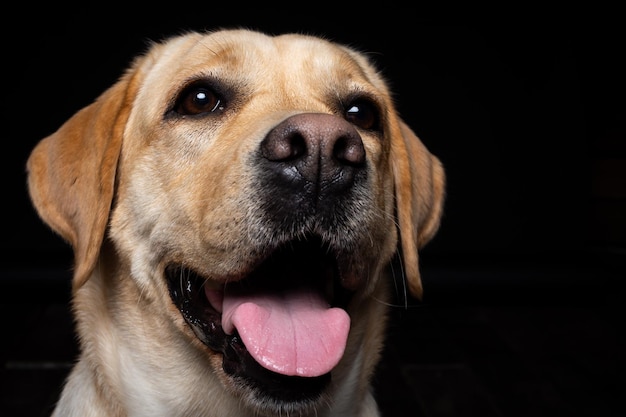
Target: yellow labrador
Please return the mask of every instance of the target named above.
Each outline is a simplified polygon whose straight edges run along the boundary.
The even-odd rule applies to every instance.
[[[185,33],[149,47],[113,86],[36,146],[27,162],[30,196],[42,219],[74,248],[73,305],[82,352],[66,383],[54,416],[188,416],[376,416],[380,414],[369,383],[384,343],[386,310],[394,278],[402,276],[414,296],[422,295],[417,250],[433,236],[439,225],[444,195],[444,169],[397,114],[387,84],[362,52],[315,37],[291,33],[274,37],[247,30],[224,30],[211,33]],[[402,259],[402,267],[392,271],[393,259]]]

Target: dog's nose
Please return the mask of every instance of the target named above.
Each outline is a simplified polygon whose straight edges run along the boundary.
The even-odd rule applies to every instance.
[[[261,143],[261,153],[277,179],[286,187],[313,192],[320,198],[343,191],[352,185],[357,174],[362,171],[366,164],[366,153],[361,137],[353,125],[341,118],[330,114],[314,113],[305,113],[289,117],[272,129]]]

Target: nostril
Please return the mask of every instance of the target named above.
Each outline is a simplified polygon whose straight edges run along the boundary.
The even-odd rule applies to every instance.
[[[354,135],[345,135],[338,138],[334,144],[333,155],[339,163],[344,165],[359,166],[364,164],[366,153],[362,142],[360,138]]]
[[[282,159],[286,160],[290,160],[299,158],[307,153],[307,146],[305,138],[297,132],[288,137],[288,143],[287,147],[290,153]]]
[[[275,131],[271,132],[261,145],[262,154],[267,160],[275,162],[293,160],[299,158],[307,153],[307,147],[306,140],[298,130],[292,129],[288,132],[282,131],[283,132]]]

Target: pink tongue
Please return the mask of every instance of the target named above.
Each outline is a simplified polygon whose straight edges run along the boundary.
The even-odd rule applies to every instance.
[[[250,294],[237,291],[229,292],[228,287],[224,294],[222,312],[222,326],[225,333],[230,334],[237,330],[251,356],[265,368],[284,375],[310,377],[320,376],[328,372],[339,362],[344,352],[350,325],[349,315],[341,308],[330,308],[319,293],[302,289],[283,293],[260,293]]]

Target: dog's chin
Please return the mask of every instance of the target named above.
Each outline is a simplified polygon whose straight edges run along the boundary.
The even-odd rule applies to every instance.
[[[228,333],[223,329],[221,308],[207,295],[213,291],[204,287],[209,285],[216,288],[213,281],[196,273],[191,269],[178,264],[170,264],[164,269],[172,300],[197,338],[215,354],[221,355],[223,372],[238,395],[258,412],[276,415],[302,415],[327,402],[326,395],[330,387],[332,370],[322,373],[303,376],[282,373],[261,364],[251,355],[237,329]],[[346,289],[340,284],[342,280],[337,264],[338,260],[331,249],[316,238],[293,241],[277,249],[244,278],[234,281],[222,278],[227,285],[251,291],[280,291],[283,295],[289,293],[290,289],[299,290],[309,287],[324,297],[330,306],[345,310],[353,292]]]

